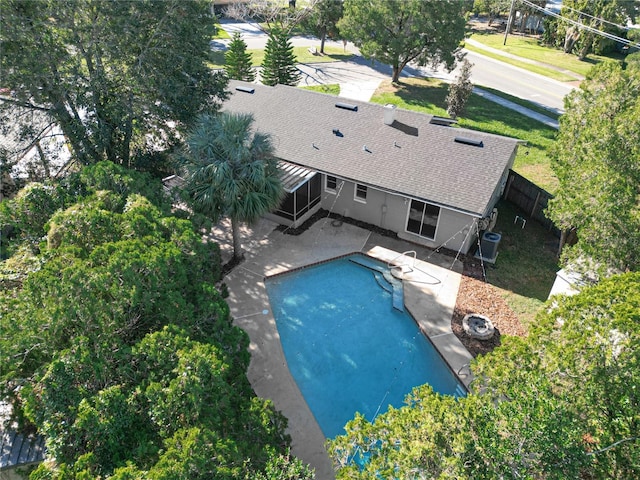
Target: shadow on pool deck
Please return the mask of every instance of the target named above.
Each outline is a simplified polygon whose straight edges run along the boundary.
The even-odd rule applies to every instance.
[[[471,356],[451,331],[451,319],[460,282],[461,263],[414,244],[382,236],[349,224],[320,220],[299,236],[286,235],[276,230],[276,223],[262,219],[254,227],[242,229],[245,260],[225,277],[229,292],[228,300],[235,323],[249,333],[251,358],[248,374],[251,384],[258,395],[272,400],[274,404],[289,420],[288,431],[292,438],[292,453],[315,468],[317,480],[335,479],[333,468],[325,448],[326,440],[288,369],[263,280],[268,276],[294,268],[354,252],[364,252],[387,261],[404,251],[415,250],[418,258],[413,281],[405,281],[405,305],[456,373],[462,369],[461,380],[468,385],[470,379],[464,376],[469,370],[462,368],[471,360]],[[223,225],[212,232],[211,238],[220,243],[224,262],[231,256],[230,228]]]

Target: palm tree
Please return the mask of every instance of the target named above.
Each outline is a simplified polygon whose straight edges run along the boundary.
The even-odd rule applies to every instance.
[[[233,242],[233,261],[239,261],[242,257],[239,229],[239,222],[252,223],[269,211],[279,206],[284,196],[284,192],[277,166],[277,161],[273,155],[273,144],[269,135],[259,132],[252,132],[253,116],[249,114],[238,114],[223,112],[215,115],[203,114],[198,117],[194,126],[187,136],[183,161],[186,172],[187,187],[194,209],[216,221],[222,216],[227,216],[231,219]]]

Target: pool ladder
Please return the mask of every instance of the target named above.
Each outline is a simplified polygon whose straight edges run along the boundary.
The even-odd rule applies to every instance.
[[[393,275],[394,270],[400,272],[400,279],[405,273],[409,273],[414,271],[416,258],[416,251],[406,251],[398,255],[388,262],[388,267]],[[400,263],[395,263],[399,259],[406,259]]]

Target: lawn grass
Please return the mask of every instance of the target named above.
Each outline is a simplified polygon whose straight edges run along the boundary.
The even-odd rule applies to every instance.
[[[340,94],[340,84],[322,84],[320,85],[316,85],[300,87],[300,88],[304,89],[318,92],[332,95],[337,96]]]
[[[538,38],[512,34],[508,36],[506,45],[503,45],[504,39],[504,34],[490,33],[475,33],[471,38],[489,47],[527,59],[544,63],[556,67],[546,69],[542,72],[536,70],[540,68],[524,62],[518,62],[503,56],[492,54],[483,49],[479,49],[468,44],[464,47],[511,64],[517,63],[519,67],[563,81],[575,80],[574,76],[566,75],[558,77],[558,69],[565,70],[581,76],[586,76],[590,69],[596,64],[610,58],[590,53],[585,60],[579,60],[575,54],[567,54],[560,50],[538,44]]]
[[[476,85],[480,88],[492,94],[503,98],[513,103],[517,104],[553,119],[559,120],[560,115],[553,110],[549,109],[537,104],[503,92],[486,86]]]
[[[221,25],[218,23],[216,23],[216,34],[213,39],[231,39],[231,35],[223,29]]]
[[[515,215],[523,215],[512,203],[501,201],[497,204],[498,212],[498,220],[494,231],[502,235],[498,248],[498,255],[494,265],[485,264],[485,273],[488,282],[498,288],[504,299],[525,325],[530,325],[548,297],[559,266],[556,253],[559,240],[537,222],[527,222],[523,229],[521,223],[514,223]]]
[[[314,54],[310,52],[308,47],[294,47],[293,52],[296,59],[296,63],[302,63],[307,64],[328,62],[347,61],[352,58],[353,53],[345,52],[343,48],[325,45],[325,55]],[[225,52],[221,51],[212,51],[210,57],[210,67],[216,69],[223,68],[225,64]],[[252,66],[259,66],[263,63],[264,57],[264,50],[256,49],[250,49],[246,51],[252,55]]]
[[[517,138],[526,142],[526,146],[519,146],[513,169],[517,172],[551,193],[554,193],[558,186],[557,179],[552,171],[548,154],[556,134],[554,129],[508,108],[501,106],[476,95],[472,95],[468,101],[465,112],[458,119],[459,125],[466,128]],[[392,103],[401,108],[442,116],[448,116],[446,112],[446,96],[449,88],[446,83],[436,79],[414,78],[407,78],[397,85],[393,85],[389,82],[383,82],[372,98],[372,102],[382,104]]]

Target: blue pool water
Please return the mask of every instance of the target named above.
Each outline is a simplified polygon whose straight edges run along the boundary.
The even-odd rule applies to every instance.
[[[393,308],[391,286],[382,281],[379,274],[350,260],[374,261],[362,255],[354,255],[267,279],[266,285],[285,356],[291,373],[326,437],[331,438],[344,432],[344,426],[358,411],[371,421],[390,406],[401,407],[406,395],[416,386],[428,383],[439,393],[453,395],[464,395],[464,389],[430,342],[421,333],[413,319],[406,313]]]

